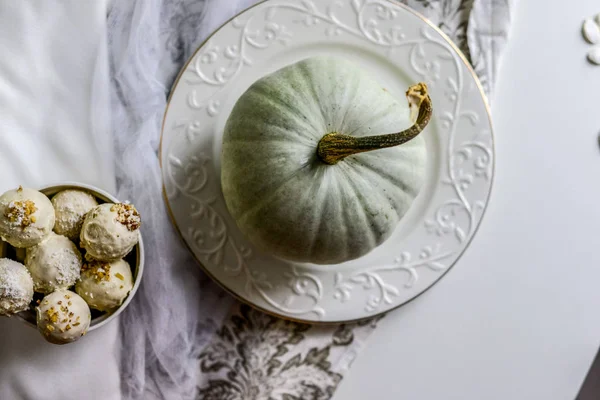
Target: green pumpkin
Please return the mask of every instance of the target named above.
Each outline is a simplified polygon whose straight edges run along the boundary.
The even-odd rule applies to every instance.
[[[255,246],[273,255],[289,260],[322,264],[340,263],[363,256],[389,238],[419,192],[425,177],[426,149],[423,137],[417,136],[429,121],[433,108],[425,84],[414,85],[407,93],[408,102],[399,102],[364,71],[345,59],[329,57],[314,57],[284,68],[257,81],[237,101],[225,127],[222,158],[222,187],[227,206],[239,228]]]

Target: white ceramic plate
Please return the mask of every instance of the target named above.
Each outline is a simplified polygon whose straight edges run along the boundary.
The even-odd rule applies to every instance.
[[[386,0],[268,0],[246,11],[219,29],[195,54],[182,71],[174,87],[163,123],[161,158],[165,196],[174,221],[184,240],[206,271],[232,294],[261,309],[291,319],[314,322],[339,322],[366,318],[402,305],[431,287],[461,256],[475,233],[487,204],[492,184],[494,159],[493,137],[488,107],[479,82],[464,58],[447,37],[418,14],[399,4]],[[229,114],[237,99],[253,82],[267,74],[302,59],[321,54],[335,55],[349,59],[371,72],[387,90],[402,99],[408,86],[422,80],[430,86],[434,107],[434,119],[424,133],[429,154],[426,185],[390,239],[365,257],[343,264],[327,266],[290,263],[260,252],[244,238],[226,209],[220,186],[220,156],[223,130]]]

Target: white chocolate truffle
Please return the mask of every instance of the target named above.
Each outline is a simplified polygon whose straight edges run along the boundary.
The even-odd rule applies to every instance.
[[[3,258],[0,261],[0,315],[10,316],[22,311],[29,309],[29,305],[33,298],[33,282],[31,277],[24,265],[9,259]]]
[[[80,237],[81,245],[87,252],[86,257],[89,256],[97,260],[106,261],[112,261],[120,259],[126,256],[139,241],[139,228],[141,224],[140,215],[132,204],[119,204],[106,203],[96,207],[87,214],[83,224]]]
[[[106,312],[111,311],[120,306],[127,297],[133,286],[133,279],[130,265],[125,260],[121,259],[109,263],[95,260],[85,264],[82,269],[81,278],[76,287],[76,291],[88,304],[92,308],[97,310]]]
[[[82,265],[82,257],[80,251],[74,243],[64,236],[53,233],[41,243],[33,247],[27,249],[26,255],[25,264],[33,279],[34,285],[34,291],[47,294],[59,289],[65,289],[74,285],[79,278]]]
[[[50,234],[53,228],[55,221],[55,212],[49,199],[43,194],[35,190],[20,187],[17,189],[9,191],[0,196],[0,237],[13,246],[19,248],[23,248],[33,246],[39,243]]]
[[[54,207],[56,217],[56,221],[54,226],[54,230],[57,234],[65,236],[72,240],[78,239],[85,216],[89,211],[98,205],[96,199],[90,193],[78,190],[64,190],[55,195],[51,201]]]
[[[91,321],[91,315],[89,307],[81,297],[75,293],[67,290],[58,290],[44,297],[37,308],[37,326],[39,331],[44,337],[48,341],[55,344],[65,344],[73,342],[77,340],[87,332]]]

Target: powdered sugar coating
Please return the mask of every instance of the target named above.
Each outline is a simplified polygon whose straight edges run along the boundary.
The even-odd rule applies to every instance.
[[[133,286],[133,278],[130,266],[125,260],[120,259],[109,263],[105,262],[94,261],[84,264],[80,280],[75,287],[76,291],[88,304],[92,308],[102,311],[110,311],[115,309],[120,306],[127,297]]]
[[[0,198],[0,237],[13,246],[19,248],[23,248],[33,246],[39,243],[49,235],[53,228],[55,221],[55,213],[51,202],[45,195],[36,190],[25,188],[20,188],[5,192]],[[35,209],[34,213],[28,214],[26,208],[26,203],[31,209]]]
[[[37,326],[39,331],[44,337],[48,341],[55,344],[65,344],[73,342],[77,340],[87,332],[91,321],[91,315],[89,307],[81,297],[75,293],[67,290],[58,290],[44,297],[36,309],[37,313]]]
[[[65,289],[74,285],[79,278],[82,264],[82,257],[76,245],[66,237],[52,233],[49,237],[41,243],[33,247],[27,249],[25,264],[31,274],[34,284],[34,291],[46,294],[59,289]]]
[[[78,239],[85,216],[89,211],[98,205],[94,196],[87,192],[78,190],[64,190],[55,195],[51,201],[55,211],[56,217],[56,221],[54,226],[54,230],[57,234],[65,236],[72,240]]]
[[[33,297],[34,292],[32,279],[28,271],[24,265],[9,259],[3,258],[0,261],[0,315],[9,316],[28,309]]]
[[[84,221],[80,235],[81,245],[86,250],[88,255],[95,259],[103,261],[112,261],[120,259],[127,255],[139,241],[139,229],[130,230],[127,224],[119,222],[119,207],[115,207],[115,204],[107,203],[96,207],[87,214]]]

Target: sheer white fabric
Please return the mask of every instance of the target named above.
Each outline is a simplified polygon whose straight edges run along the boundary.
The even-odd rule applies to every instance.
[[[116,150],[116,166],[119,197],[134,202],[142,215],[146,254],[146,268],[145,277],[137,296],[121,319],[124,350],[122,362],[123,391],[126,398],[177,398],[188,399],[195,398],[199,367],[198,355],[234,301],[218,289],[200,271],[173,228],[164,206],[159,162],[157,157],[161,121],[172,82],[184,62],[202,40],[224,20],[245,6],[240,2],[217,2],[144,0],[140,1],[114,2],[108,16],[113,122]]]

